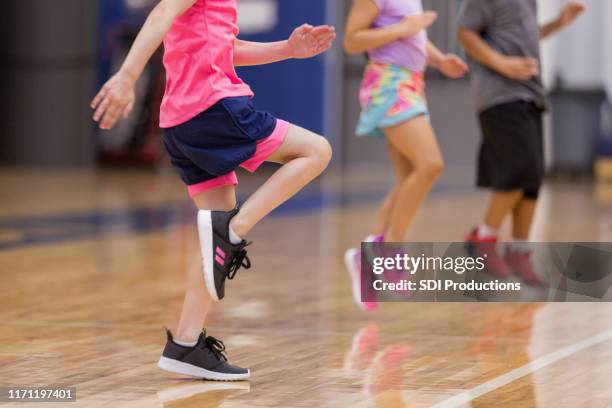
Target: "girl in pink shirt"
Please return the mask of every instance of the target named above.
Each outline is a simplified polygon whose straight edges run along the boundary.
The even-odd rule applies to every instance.
[[[250,377],[250,370],[228,364],[223,343],[202,331],[211,303],[224,297],[226,279],[233,279],[241,267],[250,268],[251,264],[245,248],[248,244],[243,238],[264,217],[303,188],[326,168],[331,158],[331,147],[324,138],[255,109],[252,103],[253,92],[236,74],[234,66],[260,65],[292,58],[309,58],[327,51],[336,37],[333,27],[303,25],[295,30],[288,40],[271,43],[253,43],[237,39],[237,0],[162,0],[150,14],[119,72],[106,83],[92,102],[94,117],[102,129],[111,129],[121,116],[127,117],[133,108],[135,83],[151,56],[163,41],[165,50],[166,88],[160,115],[160,125],[164,130],[163,141],[173,164],[178,170],[198,208],[198,229],[203,260],[203,272],[189,273],[187,289],[176,337],[168,329],[166,346],[158,364],[160,368],[173,372],[213,380],[242,380]],[[254,172],[265,160],[283,165],[241,207],[237,207],[235,190],[238,183],[235,171],[239,166]]]

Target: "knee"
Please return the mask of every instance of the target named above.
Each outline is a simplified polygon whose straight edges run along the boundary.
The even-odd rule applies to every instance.
[[[307,153],[309,158],[314,162],[313,166],[316,171],[321,172],[325,170],[329,164],[332,158],[332,148],[329,142],[324,138],[320,136],[317,136],[310,145]]]
[[[443,159],[441,157],[425,158],[415,166],[415,172],[428,181],[435,182],[443,172],[445,167]]]

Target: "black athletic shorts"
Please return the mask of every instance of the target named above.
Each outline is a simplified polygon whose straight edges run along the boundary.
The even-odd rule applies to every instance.
[[[479,114],[479,119],[482,135],[482,143],[479,155],[477,182],[478,186],[502,191],[519,189],[527,191],[537,192],[541,186],[544,174],[544,160],[542,116],[543,110],[532,102],[518,101],[495,106],[484,111]]]

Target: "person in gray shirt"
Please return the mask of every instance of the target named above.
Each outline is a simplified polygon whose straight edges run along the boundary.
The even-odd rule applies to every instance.
[[[531,264],[527,242],[544,173],[542,113],[547,107],[547,98],[540,74],[540,41],[574,22],[586,7],[579,2],[569,2],[555,21],[539,27],[536,0],[465,0],[459,14],[459,41],[470,58],[476,109],[482,134],[482,142],[479,155],[477,185],[494,191],[483,222],[474,228],[466,238],[476,256],[484,256],[487,271],[494,276],[505,278],[514,273],[530,285],[539,286],[544,284],[535,273]],[[497,233],[503,221],[510,213],[513,218],[513,241],[502,259],[496,250]]]

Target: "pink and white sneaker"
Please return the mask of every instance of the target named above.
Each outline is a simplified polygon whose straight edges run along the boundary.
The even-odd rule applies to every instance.
[[[365,282],[362,283],[361,274],[361,250],[353,248],[347,250],[344,257],[345,265],[352,282],[352,293],[355,302],[360,309],[366,311],[375,311],[378,307],[378,302],[366,302],[362,301],[362,285],[364,285],[364,291],[370,290],[374,295],[374,289]]]

